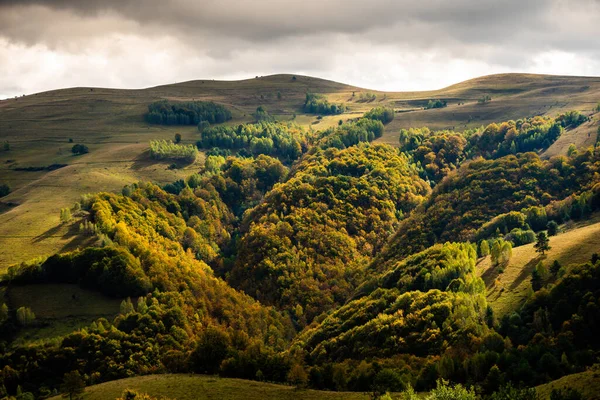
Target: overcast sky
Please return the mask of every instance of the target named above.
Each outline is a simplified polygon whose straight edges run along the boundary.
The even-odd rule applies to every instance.
[[[439,88],[471,78],[492,73],[519,72],[600,76],[600,0],[330,0],[0,0],[0,98],[65,87],[86,86],[137,88],[196,79],[240,79],[277,73],[290,73],[311,75],[374,89],[401,91]]]

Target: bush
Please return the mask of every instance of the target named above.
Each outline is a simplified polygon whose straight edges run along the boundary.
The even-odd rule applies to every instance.
[[[439,99],[434,101],[433,100],[429,100],[428,104],[425,106],[425,110],[426,109],[443,108],[447,106],[447,101]]]
[[[0,186],[0,197],[2,197],[7,196],[10,192],[11,191],[9,186],[7,184],[3,184],[1,185]]]
[[[79,144],[77,144],[73,146],[71,150],[73,154],[79,155],[88,153],[89,151],[88,147],[85,145]]]
[[[556,221],[549,221],[547,225],[547,229],[549,237],[550,236],[554,236],[558,233],[559,227]]]

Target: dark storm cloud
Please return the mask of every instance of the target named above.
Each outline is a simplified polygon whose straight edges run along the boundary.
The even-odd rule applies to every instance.
[[[27,16],[27,9],[33,6],[69,12],[88,18],[113,13],[123,18],[165,33],[186,34],[212,34],[219,37],[241,39],[256,42],[270,41],[284,37],[333,33],[360,34],[370,31],[381,31],[381,40],[394,40],[419,44],[430,44],[450,38],[460,41],[491,43],[503,42],[507,38],[515,38],[531,29],[550,34],[556,29],[561,19],[560,8],[574,9],[582,13],[598,12],[598,0],[578,0],[566,2],[542,0],[516,0],[498,1],[462,0],[450,1],[435,0],[413,1],[385,0],[358,1],[354,0],[304,0],[284,1],[262,0],[247,1],[233,0],[206,0],[202,1],[180,0],[103,0],[81,1],[53,0],[0,0],[1,9],[21,10],[23,16]],[[43,36],[46,27],[43,20],[38,29],[27,32],[21,37],[14,35],[13,40],[52,40],[57,38]],[[0,32],[10,33],[11,22],[4,19]],[[33,13],[31,17],[43,18],[43,13]],[[12,23],[19,23],[18,18],[13,18]],[[579,26],[572,26],[576,33]]]
[[[0,0],[0,74],[5,73],[5,82],[11,82],[22,77],[34,82],[52,74],[60,74],[60,83],[70,85],[85,82],[131,86],[140,86],[201,77],[232,78],[279,72],[307,73],[352,83],[399,89],[408,83],[424,87],[452,83],[474,74],[514,71],[585,74],[600,74],[600,51],[596,41],[600,34],[600,0],[425,0],[417,1],[395,0],[253,0],[90,0]],[[21,71],[31,65],[23,61],[18,66],[3,62],[16,51],[26,60],[45,60],[34,64],[34,72],[25,73]],[[0,76],[0,95],[8,92],[7,87]]]

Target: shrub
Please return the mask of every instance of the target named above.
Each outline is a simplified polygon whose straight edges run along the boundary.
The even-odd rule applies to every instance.
[[[2,197],[7,196],[10,192],[10,188],[7,184],[4,184],[0,185],[0,197]]]
[[[73,146],[71,150],[73,154],[79,155],[88,153],[89,151],[88,147],[85,145],[79,144],[77,144]]]
[[[447,101],[439,99],[437,100],[429,100],[428,104],[425,106],[425,110],[426,109],[443,108],[447,106]]]

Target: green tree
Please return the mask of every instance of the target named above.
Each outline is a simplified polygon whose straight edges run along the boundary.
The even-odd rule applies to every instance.
[[[547,229],[549,237],[550,236],[554,236],[558,233],[559,227],[556,221],[549,221],[547,225]]]
[[[10,151],[10,145],[8,141],[5,141],[3,144],[3,151]]]
[[[69,398],[69,400],[81,399],[85,388],[85,382],[78,371],[74,370],[65,374],[60,389],[63,394],[62,395],[63,398]]]
[[[134,312],[134,307],[132,302],[130,298],[128,296],[128,298],[122,301],[120,305],[120,313],[124,315]]]
[[[485,257],[490,254],[490,249],[489,244],[487,240],[482,240],[480,244],[479,251],[480,249],[479,254],[481,257]]]
[[[537,233],[536,240],[534,247],[536,250],[536,252],[540,253],[545,256],[545,252],[550,250],[551,248],[549,244],[549,239],[547,233],[544,231]]]
[[[308,382],[308,376],[302,365],[298,364],[294,364],[291,368],[287,376],[287,380],[292,384],[298,387],[305,387]]]
[[[73,146],[71,150],[73,154],[80,155],[85,154],[89,152],[89,150],[87,146],[82,144],[77,144]]]
[[[566,388],[564,389],[553,389],[550,396],[550,400],[583,400],[584,398],[580,392],[575,389],[571,388]]]
[[[17,321],[20,325],[25,326],[29,325],[33,323],[36,317],[34,312],[28,307],[21,307],[17,309],[16,314]]]
[[[0,324],[2,324],[7,318],[8,320],[9,312],[8,307],[6,304],[2,304],[2,306],[0,306]]]
[[[2,197],[7,196],[10,192],[10,188],[7,184],[4,184],[0,185],[0,197]]]
[[[474,400],[477,398],[475,393],[473,389],[466,388],[459,384],[455,386],[450,386],[447,381],[438,380],[436,388],[431,391],[430,395],[425,398],[427,400]]]
[[[538,396],[535,388],[527,388],[521,389],[515,388],[512,384],[508,383],[507,385],[502,387],[496,392],[491,395],[490,400],[537,400]]]
[[[210,127],[210,123],[208,121],[204,120],[203,120],[199,122],[197,126],[198,131],[201,133],[205,130]]]
[[[198,372],[209,373],[216,373],[219,369],[221,362],[227,357],[229,346],[229,338],[226,332],[218,327],[210,325],[200,334],[195,348],[190,357],[194,370]]]
[[[562,267],[558,260],[554,260],[554,261],[550,269],[551,273],[556,277],[561,268]]]
[[[62,208],[60,214],[60,220],[62,223],[66,223],[70,221],[72,219],[72,215],[70,210],[67,206],[67,208]]]
[[[182,137],[180,133],[176,133],[174,138],[174,142],[177,144],[179,144],[181,141]]]
[[[541,289],[543,284],[541,275],[540,274],[537,268],[534,268],[531,275],[531,280],[532,290],[537,291]]]

